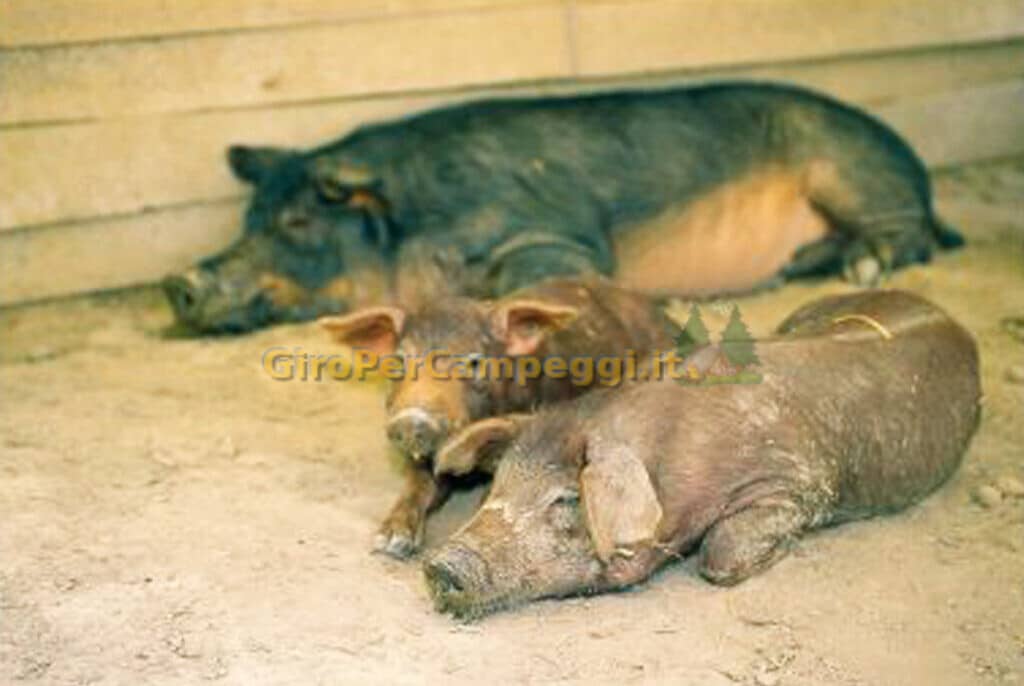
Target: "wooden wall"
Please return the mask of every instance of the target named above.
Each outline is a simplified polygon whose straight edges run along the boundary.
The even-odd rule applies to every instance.
[[[236,141],[308,146],[344,133],[356,124],[481,95],[571,92],[611,86],[648,86],[719,77],[779,78],[816,87],[868,107],[905,134],[933,167],[1024,152],[1024,2],[1016,0],[337,0],[3,0],[0,4],[0,305],[152,281],[228,243],[238,230],[240,207],[246,189],[232,179],[223,161],[224,146]]]

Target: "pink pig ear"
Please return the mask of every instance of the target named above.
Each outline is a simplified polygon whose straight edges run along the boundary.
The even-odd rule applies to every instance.
[[[528,415],[509,415],[481,420],[469,425],[450,438],[442,447],[435,458],[434,471],[436,475],[449,474],[459,476],[475,471],[494,472],[498,458],[503,450],[519,433],[522,422],[527,420]]]
[[[646,467],[628,446],[618,445],[588,451],[580,476],[580,489],[586,524],[597,555],[602,562],[608,563],[616,553],[630,551],[637,545],[655,540],[658,527],[662,518],[662,508]]]
[[[505,342],[507,355],[527,355],[535,353],[545,338],[552,332],[564,328],[577,318],[579,312],[575,307],[536,300],[521,299],[499,304],[492,315],[492,328],[498,339]]]
[[[405,318],[404,310],[393,307],[370,307],[342,316],[330,316],[321,318],[318,322],[333,338],[337,342],[351,347],[368,349],[378,354],[389,354],[394,352]]]

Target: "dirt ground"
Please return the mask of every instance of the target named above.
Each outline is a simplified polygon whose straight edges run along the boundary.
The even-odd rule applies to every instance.
[[[641,587],[621,594],[536,603],[465,626],[432,611],[417,561],[401,563],[368,553],[374,529],[400,486],[399,466],[383,439],[382,387],[374,383],[272,382],[261,368],[262,351],[277,344],[313,352],[331,352],[315,325],[281,327],[237,339],[189,340],[166,336],[170,314],[152,289],[0,311],[0,684],[295,684],[467,682],[658,682],[707,686],[730,684],[1024,684],[1024,497],[997,496],[1024,479],[1024,383],[1009,379],[1009,368],[1024,364],[1024,342],[1000,325],[1003,317],[1024,316],[1024,159],[948,171],[935,179],[942,213],[970,237],[969,248],[898,274],[891,285],[916,290],[946,307],[977,335],[982,353],[986,407],[981,428],[958,476],[925,503],[897,516],[839,527],[809,536],[789,558],[759,577],[730,590],[709,586],[685,563],[672,566]],[[762,336],[798,303],[848,287],[836,280],[791,286],[739,300],[747,323]],[[430,525],[428,545],[436,545],[471,512],[480,492],[459,495]]]

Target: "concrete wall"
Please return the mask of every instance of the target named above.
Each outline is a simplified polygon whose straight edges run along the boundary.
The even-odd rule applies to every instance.
[[[223,149],[232,141],[308,146],[342,134],[357,124],[481,95],[574,92],[612,86],[642,87],[721,77],[774,78],[810,85],[865,106],[903,132],[933,167],[1024,152],[1024,4],[1019,0],[417,0],[4,0],[0,5],[0,305],[151,281],[225,245],[237,233],[244,188],[232,179],[223,161]]]

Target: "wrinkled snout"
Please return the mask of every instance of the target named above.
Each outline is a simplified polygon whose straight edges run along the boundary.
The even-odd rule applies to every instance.
[[[177,321],[197,331],[215,333],[238,333],[250,330],[268,322],[273,312],[272,303],[267,293],[249,278],[227,278],[205,269],[195,268],[183,273],[166,277],[162,282],[162,286]]]
[[[491,586],[490,574],[486,563],[480,555],[462,543],[454,541],[448,543],[433,557],[424,564],[424,572],[430,593],[434,600],[437,610],[441,612],[450,612],[458,616],[464,616],[478,611],[481,598]]]
[[[409,408],[400,411],[391,417],[387,425],[387,435],[394,445],[401,451],[417,460],[433,455],[447,434],[448,422],[421,408]]]

